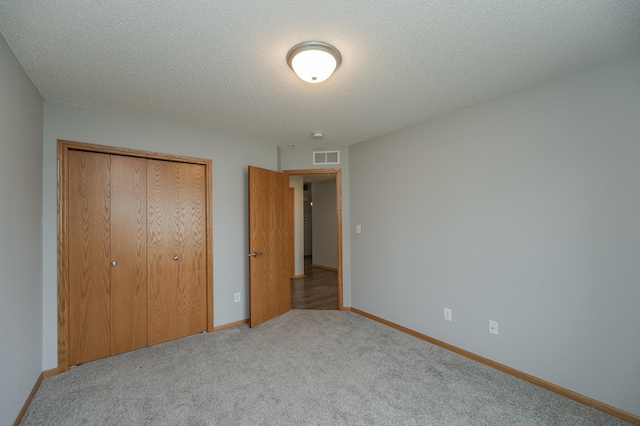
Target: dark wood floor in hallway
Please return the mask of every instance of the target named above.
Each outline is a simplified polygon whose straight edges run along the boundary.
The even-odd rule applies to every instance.
[[[291,280],[291,308],[293,309],[338,310],[338,281],[337,272],[327,270],[311,266],[313,261],[309,258],[305,258],[305,278],[295,279]]]

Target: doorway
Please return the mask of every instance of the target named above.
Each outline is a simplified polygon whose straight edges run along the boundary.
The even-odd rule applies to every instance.
[[[295,278],[291,280],[291,309],[298,309],[325,310],[338,310],[338,277],[337,271],[321,268],[312,264],[312,260],[309,256],[304,259],[304,275],[299,278]]]
[[[317,235],[316,256],[305,237],[306,250],[301,244],[294,252],[294,263],[297,264],[291,281],[292,285],[292,309],[343,309],[342,244],[342,208],[341,169],[309,169],[284,171],[288,176],[301,176],[303,185],[308,185],[310,190],[315,184],[318,189],[323,188],[322,192],[325,203],[316,206],[316,210],[311,205],[313,196],[302,196],[303,191],[299,191],[295,201],[300,215],[306,216],[304,209],[315,210],[319,213],[316,218],[322,222],[322,232]],[[306,226],[311,225],[313,213],[308,214],[307,220],[298,225],[297,230],[300,234]],[[292,223],[292,234],[295,226],[295,219]],[[334,226],[336,231],[330,232]],[[331,199],[326,199],[328,193]],[[300,271],[303,266],[304,272]]]

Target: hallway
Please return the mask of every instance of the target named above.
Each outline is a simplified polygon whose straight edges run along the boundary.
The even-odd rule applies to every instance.
[[[305,278],[291,279],[291,308],[293,309],[338,310],[338,281],[337,272],[335,272],[311,266],[312,262],[312,258],[305,258]]]

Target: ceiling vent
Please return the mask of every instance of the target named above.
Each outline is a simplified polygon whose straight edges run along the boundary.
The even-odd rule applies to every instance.
[[[321,165],[340,164],[339,155],[339,151],[317,151],[313,153],[313,165]]]

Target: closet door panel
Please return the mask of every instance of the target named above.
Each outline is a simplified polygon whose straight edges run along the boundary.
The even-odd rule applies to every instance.
[[[183,327],[184,316],[179,313],[185,306],[184,295],[178,286],[178,270],[179,262],[178,247],[180,214],[178,201],[180,195],[177,176],[178,171],[177,164],[169,161],[149,160],[147,167],[147,190],[148,198],[147,203],[148,239],[148,339],[150,345],[172,339],[181,336],[180,331]],[[177,255],[178,259],[174,260]]]
[[[153,344],[206,330],[206,244],[205,179],[204,166],[176,162],[149,160],[147,181],[148,195],[148,218],[149,298],[149,344]]]
[[[69,356],[70,366],[110,355],[111,315],[110,260],[110,155],[76,151],[69,151],[68,212],[69,264]]]
[[[179,186],[181,190],[180,205],[180,213],[179,250],[181,258],[179,264],[179,285],[185,295],[185,306],[183,310],[185,317],[185,325],[184,334],[191,334],[203,331],[207,329],[206,304],[206,222],[206,204],[205,169],[203,165],[179,163]]]
[[[146,159],[113,155],[111,159],[111,261],[116,261],[116,266],[111,266],[112,316],[112,328],[111,351],[115,354],[147,346],[147,241],[146,234],[147,206]]]

